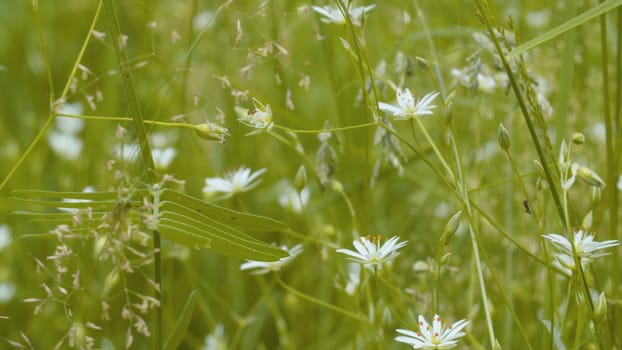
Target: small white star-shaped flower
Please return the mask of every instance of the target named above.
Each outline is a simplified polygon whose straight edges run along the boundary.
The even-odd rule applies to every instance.
[[[262,274],[266,274],[275,271],[279,271],[283,267],[288,264],[303,251],[302,245],[298,244],[290,249],[285,246],[280,247],[289,252],[289,256],[280,259],[276,261],[269,261],[271,262],[262,261],[248,260],[240,266],[240,270],[257,269],[250,273],[256,275]]]
[[[396,92],[397,106],[382,102],[379,102],[379,106],[380,110],[391,113],[397,118],[394,119],[409,119],[417,116],[432,115],[432,109],[436,107],[435,105],[431,105],[432,101],[440,94],[437,92],[433,92],[429,93],[417,101],[409,89],[402,90],[398,88]]]
[[[272,113],[270,105],[265,105],[253,97],[254,108],[249,109],[237,106],[233,107],[238,115],[238,121],[247,126],[258,129],[245,135],[252,135],[260,132],[264,130],[270,131],[274,125]]]
[[[338,8],[334,6],[312,6],[312,9],[316,12],[322,15],[321,21],[327,23],[346,24],[346,19]],[[353,6],[352,4],[347,8],[348,14],[354,26],[360,26],[362,23],[362,19],[365,14],[375,8],[375,5],[361,6]]]
[[[223,198],[228,198],[238,193],[249,191],[258,185],[261,181],[259,177],[267,171],[267,169],[263,168],[252,173],[250,168],[246,167],[241,167],[240,169],[229,172],[222,177],[208,178],[204,179],[206,184],[203,190],[204,194],[208,195],[219,192],[224,194]]]
[[[610,254],[608,253],[598,251],[613,247],[620,245],[617,240],[609,240],[601,242],[594,241],[594,236],[582,230],[578,230],[573,236],[574,244],[577,256],[578,256],[582,266],[589,264],[593,259]],[[566,237],[556,234],[546,234],[542,236],[550,241],[559,251],[554,257],[555,259],[555,264],[565,269],[575,269],[574,257],[570,241]]]
[[[347,249],[338,249],[337,252],[345,254],[351,257],[351,260],[361,264],[369,268],[376,266],[380,266],[384,263],[394,259],[400,253],[396,251],[408,243],[407,241],[399,242],[399,236],[394,236],[383,244],[380,244],[381,236],[375,236],[373,237],[362,237],[358,240],[354,240],[353,244],[356,250],[354,251]]]
[[[395,330],[402,335],[395,338],[396,341],[405,343],[411,345],[415,349],[449,349],[456,346],[459,338],[463,337],[466,334],[462,331],[470,322],[464,319],[456,322],[448,326],[444,325],[441,319],[438,315],[434,315],[433,323],[431,327],[423,316],[419,314],[419,332],[402,329]]]

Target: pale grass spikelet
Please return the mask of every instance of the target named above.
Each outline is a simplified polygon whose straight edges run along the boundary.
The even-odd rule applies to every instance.
[[[289,256],[280,259],[275,261],[262,261],[248,260],[240,266],[240,270],[255,270],[250,273],[254,275],[266,274],[272,272],[280,271],[283,267],[289,264],[294,259],[303,252],[303,248],[301,244],[299,244],[289,248],[286,246],[281,246],[282,249],[288,252]]]
[[[356,240],[353,240],[353,244],[356,251],[348,249],[338,249],[337,252],[345,254],[349,256],[349,259],[371,269],[376,268],[381,268],[384,264],[389,262],[398,256],[399,254],[398,250],[406,245],[408,241],[399,242],[400,237],[394,236],[382,244],[381,245],[382,236],[379,235],[375,236],[362,237]]]
[[[418,316],[418,332],[404,329],[395,330],[402,335],[395,338],[396,341],[405,343],[412,346],[415,349],[450,349],[456,346],[460,338],[466,334],[462,331],[470,322],[465,319],[461,320],[449,325],[441,320],[438,315],[434,315],[432,326],[428,323],[422,315]]]
[[[379,102],[378,105],[380,110],[391,113],[396,120],[404,120],[419,116],[432,115],[432,110],[437,106],[431,105],[432,101],[440,94],[437,92],[433,92],[429,93],[420,99],[416,99],[408,88],[404,89],[399,88],[396,90],[397,106],[383,102]]]

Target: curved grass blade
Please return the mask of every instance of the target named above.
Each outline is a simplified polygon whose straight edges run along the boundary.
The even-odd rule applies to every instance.
[[[512,60],[517,56],[535,47],[583,24],[588,21],[606,13],[621,5],[622,5],[622,0],[607,0],[579,15],[536,37],[515,47],[507,56],[507,60]]]
[[[13,196],[14,195],[21,198],[25,197],[28,198],[32,197],[37,198],[60,199],[77,199],[100,200],[113,200],[118,198],[118,192],[114,191],[86,192],[61,192],[57,191],[35,190],[16,190],[12,191]]]
[[[233,210],[215,205],[174,190],[168,189],[162,189],[160,195],[161,201],[168,201],[176,203],[191,209],[196,212],[204,215],[217,221],[227,225],[236,227],[245,232],[278,232],[287,230],[288,226],[284,223],[268,217],[245,213]]]
[[[197,290],[193,290],[188,297],[185,304],[180,316],[177,321],[173,330],[171,334],[164,344],[163,350],[173,350],[178,348],[186,332],[191,319],[192,314],[197,301]]]
[[[232,227],[218,222],[204,216],[198,219],[191,217],[173,211],[163,210],[158,221],[158,228],[164,236],[169,236],[174,241],[178,240],[177,234],[183,233],[187,237],[202,237],[210,240],[210,246],[209,248],[220,254],[245,259],[269,261],[278,259],[287,256],[287,253],[281,249],[258,240]],[[167,207],[175,206],[180,207],[174,203],[168,203]],[[170,232],[172,227],[174,231]]]

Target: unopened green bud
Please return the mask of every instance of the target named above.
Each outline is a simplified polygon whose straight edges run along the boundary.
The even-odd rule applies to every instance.
[[[450,251],[441,257],[440,261],[440,265],[442,266],[447,264],[451,255]]]
[[[591,210],[583,219],[582,224],[582,228],[585,229],[590,229],[592,225],[592,219],[593,215]]]
[[[591,198],[591,203],[592,207],[596,207],[597,204],[601,201],[602,195],[602,189],[598,187],[592,187]]]
[[[333,179],[332,181],[331,179],[331,189],[336,192],[341,193],[343,193],[343,185],[337,180]]]
[[[300,192],[303,190],[307,183],[307,175],[306,170],[304,166],[300,166],[300,167],[297,172],[294,183],[295,187],[298,192]]]
[[[583,133],[577,132],[578,133],[574,133],[572,137],[572,142],[577,145],[583,145],[581,144],[585,143],[586,139]]]
[[[222,127],[212,123],[207,122],[201,124],[195,125],[195,130],[198,136],[203,139],[213,141],[218,141],[225,144],[226,140],[225,138],[230,135],[229,133],[229,129]]]
[[[509,149],[510,145],[510,141],[508,132],[503,125],[504,124],[499,123],[498,134],[498,142],[500,146],[503,150],[507,152]]]
[[[538,177],[543,178],[541,179],[546,179],[546,175],[544,171],[544,169],[540,162],[536,160],[534,160],[534,163]]]
[[[441,237],[441,249],[447,245],[457,230],[459,226],[460,222],[459,220],[461,215],[461,211],[458,211],[457,213],[452,216],[449,220],[446,225],[442,236]]]
[[[594,312],[595,320],[600,323],[604,322],[607,318],[607,302],[606,297],[604,292],[602,292],[599,296],[597,300],[594,308]]]
[[[578,167],[577,175],[581,180],[592,186],[602,189],[606,187],[605,183],[595,172],[588,168],[583,166]]]

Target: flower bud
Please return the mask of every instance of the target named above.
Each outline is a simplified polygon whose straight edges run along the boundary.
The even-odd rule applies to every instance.
[[[583,219],[582,224],[582,228],[588,230],[586,229],[590,229],[592,225],[592,219],[593,215],[591,210]]]
[[[195,130],[198,136],[203,139],[212,141],[218,141],[221,143],[225,143],[226,141],[225,137],[229,136],[229,129],[217,125],[212,123],[207,122],[201,124],[195,125]]]
[[[303,190],[307,183],[307,175],[305,167],[301,165],[297,172],[294,183],[295,187],[298,192],[300,192]]]
[[[597,207],[595,206],[601,201],[602,195],[602,189],[598,187],[592,187],[591,198],[590,196],[592,208],[593,207]]]
[[[440,265],[442,266],[447,264],[452,253],[448,252],[447,253],[443,255],[440,259]]]
[[[583,133],[577,132],[578,133],[574,133],[572,137],[572,142],[577,145],[581,145],[581,144],[585,143],[586,139]]]
[[[606,187],[605,183],[595,172],[588,168],[583,166],[578,167],[577,175],[581,180],[592,186],[602,189]]]
[[[509,150],[510,145],[510,141],[508,132],[503,125],[504,124],[499,123],[498,134],[498,142],[501,148],[506,152]]]
[[[459,226],[460,221],[459,220],[461,215],[461,211],[458,211],[457,213],[452,216],[449,220],[446,225],[442,236],[441,237],[441,249],[445,247],[449,242],[457,230]]]
[[[604,292],[602,292],[598,297],[598,298],[595,304],[594,311],[594,316],[596,321],[600,323],[606,321],[607,317],[607,302],[606,297]]]
[[[546,179],[546,175],[544,171],[544,169],[540,162],[536,160],[534,160],[534,163],[538,177],[542,179]]]

